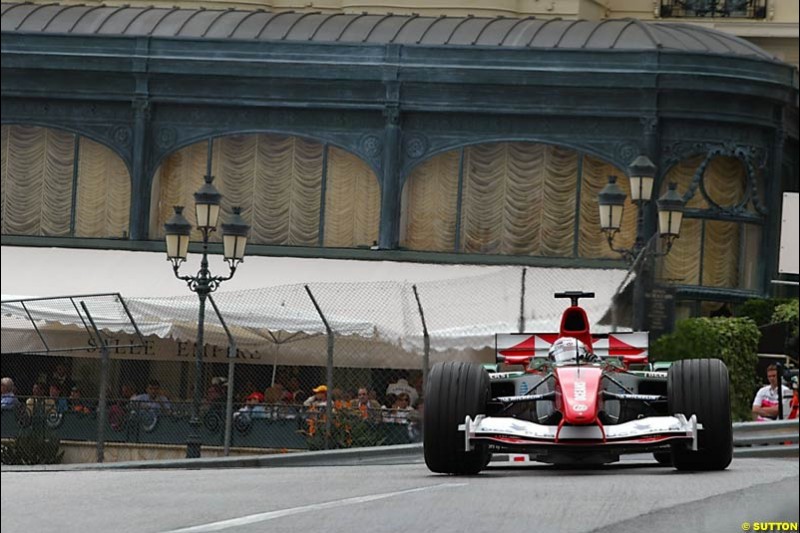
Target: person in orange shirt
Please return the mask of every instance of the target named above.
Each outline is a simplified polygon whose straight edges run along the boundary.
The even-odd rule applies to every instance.
[[[362,387],[357,390],[357,397],[350,402],[349,407],[354,410],[358,410],[363,418],[380,418],[381,405],[375,400],[370,399],[368,388]]]

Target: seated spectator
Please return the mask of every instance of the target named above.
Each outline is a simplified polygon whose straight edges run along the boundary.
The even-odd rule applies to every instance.
[[[54,383],[58,385],[59,389],[62,393],[67,393],[74,384],[69,375],[66,364],[62,362],[57,364],[49,379],[49,383]]]
[[[71,388],[69,399],[69,406],[71,411],[84,414],[90,414],[92,410],[88,402],[82,399],[81,394],[80,388],[76,385]]]
[[[349,404],[350,398],[346,397],[349,396],[343,392],[341,388],[334,388],[331,393],[332,406],[334,410],[341,410],[347,408]]]
[[[69,410],[69,405],[67,399],[63,395],[59,384],[54,382],[49,385],[49,398],[52,402],[47,404],[50,409],[54,408],[59,414]]]
[[[256,387],[252,380],[248,380],[241,386],[237,386],[238,392],[235,396],[236,400],[241,403],[245,403],[249,395],[254,391],[258,390],[258,387]]]
[[[299,414],[299,410],[294,399],[294,394],[287,390],[283,392],[280,402],[281,405],[279,410],[280,418],[295,419]]]
[[[228,395],[228,380],[223,377],[215,377],[211,379],[211,384],[206,391],[206,395],[205,402],[209,412],[223,414],[225,410],[225,405]]]
[[[362,417],[363,418],[376,417],[380,413],[381,405],[376,401],[369,398],[369,391],[364,387],[358,388],[356,399],[351,400],[349,404],[350,409],[358,410]]]
[[[758,421],[774,420],[777,419],[779,411],[778,404],[778,386],[780,385],[784,404],[783,415],[785,419],[790,411],[790,404],[793,393],[791,389],[780,383],[777,366],[772,364],[767,367],[767,377],[769,384],[759,389],[754,399],[752,406],[752,411],[754,419]]]
[[[389,423],[408,424],[414,415],[415,411],[411,404],[410,396],[404,392],[397,395],[396,400],[392,407],[383,411],[383,421]]]
[[[306,407],[310,407],[325,408],[327,405],[327,394],[328,390],[326,385],[320,385],[312,390],[314,394],[306,399],[302,404]]]
[[[419,396],[418,391],[412,386],[408,382],[405,378],[401,378],[396,382],[391,384],[387,387],[386,394],[392,394],[397,395],[404,393],[408,395],[412,404],[416,402]]]
[[[120,431],[124,428],[128,415],[130,400],[135,394],[135,389],[131,384],[127,383],[121,386],[119,396],[109,408],[108,416],[111,427],[116,431]]]
[[[10,377],[3,377],[0,381],[0,388],[2,391],[2,398],[1,403],[2,410],[9,410],[14,409],[19,405],[19,401],[16,397],[14,383]]]
[[[160,384],[158,380],[153,379],[148,382],[145,394],[136,395],[131,397],[132,407],[150,411],[155,413],[170,412],[172,407],[167,397],[162,394]]]
[[[263,404],[265,399],[264,394],[258,392],[254,392],[246,397],[244,406],[237,411],[234,416],[252,419],[260,418],[261,419],[269,417]]]
[[[46,407],[46,403],[45,399],[47,395],[47,391],[42,383],[36,382],[32,388],[31,396],[26,401],[26,405],[29,414],[33,415],[38,404],[43,410],[50,410],[50,408]],[[54,403],[51,399],[48,403],[51,403],[54,409]]]
[[[286,391],[284,390],[283,385],[277,383],[267,388],[264,393],[265,402],[270,405],[280,404],[282,400]]]

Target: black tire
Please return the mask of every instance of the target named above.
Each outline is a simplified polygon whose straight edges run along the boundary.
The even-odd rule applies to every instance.
[[[653,453],[654,458],[660,465],[667,466],[672,466],[672,458],[671,451],[661,451]]]
[[[462,362],[445,362],[434,365],[429,374],[426,387],[424,417],[424,455],[426,464],[431,471],[438,473],[469,475],[477,474],[488,464],[490,457],[486,444],[476,444],[474,450],[467,453],[464,449],[464,433],[458,430],[458,426],[464,423],[466,415],[473,417],[485,413],[489,397],[490,385],[488,373],[478,364]]]
[[[730,464],[733,454],[733,439],[729,387],[729,376],[727,368],[720,359],[693,359],[678,361],[672,364],[669,370],[667,384],[669,412],[674,414],[681,413],[688,418],[693,414],[697,416],[697,420],[703,427],[698,436],[698,450],[694,451],[684,443],[672,445],[672,462],[677,470],[704,471],[723,470]]]

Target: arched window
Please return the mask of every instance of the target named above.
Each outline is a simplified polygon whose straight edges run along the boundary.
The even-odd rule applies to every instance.
[[[21,125],[4,125],[2,129],[2,233],[6,235],[24,235],[70,237],[127,238],[129,226],[130,198],[130,177],[124,162],[107,147],[83,137],[55,129]]]
[[[609,173],[622,177],[624,173],[607,163],[567,148],[527,142],[479,144],[437,155],[414,169],[404,187],[401,246],[416,250],[489,254],[601,258],[619,258],[608,248],[600,231],[597,194],[606,185]],[[627,215],[619,242],[624,245],[632,242],[636,223],[634,215]],[[627,189],[627,180],[620,179],[622,187]]]
[[[744,163],[736,157],[718,156],[710,160],[692,197],[688,200],[680,237],[676,239],[669,254],[661,259],[660,277],[667,282],[682,285],[693,285],[713,287],[753,289],[758,288],[758,263],[761,235],[760,224],[725,219],[719,215],[732,210],[754,214],[755,210],[747,195],[747,173]],[[696,156],[682,161],[670,169],[662,183],[662,194],[671,182],[677,183],[679,191],[685,192],[691,189],[695,174],[706,156]]]
[[[362,161],[348,152],[316,141],[292,136],[265,134],[228,135],[214,140],[212,159],[212,173],[215,177],[215,184],[223,195],[223,219],[235,205],[243,208],[242,214],[251,226],[250,243],[272,245],[346,247],[370,246],[377,239],[380,213],[380,192],[377,179],[371,169]],[[207,141],[202,141],[173,153],[161,165],[155,174],[150,238],[163,238],[163,224],[173,213],[172,205],[186,205],[184,213],[190,222],[194,221],[193,194],[202,184],[207,162]],[[192,238],[201,239],[198,232]],[[219,232],[213,238],[219,240]]]

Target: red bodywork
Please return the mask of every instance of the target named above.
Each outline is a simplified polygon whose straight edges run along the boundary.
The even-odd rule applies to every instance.
[[[571,425],[591,425],[597,423],[597,417],[600,407],[599,395],[603,373],[601,368],[590,366],[569,366],[555,368],[556,390],[555,407],[563,414],[563,423]]]
[[[528,366],[534,357],[545,357],[550,346],[560,338],[571,337],[580,340],[589,350],[601,357],[616,357],[626,366],[646,364],[648,360],[646,332],[643,339],[633,339],[638,333],[591,334],[588,319],[584,308],[574,305],[569,307],[563,312],[558,333],[538,333],[500,334],[496,335],[496,357],[499,364]],[[502,346],[499,340],[502,336]]]
[[[580,306],[570,306],[563,312],[560,328],[560,337],[572,337],[577,339],[584,343],[589,350],[592,351],[592,336],[589,329],[589,322],[585,311]]]

